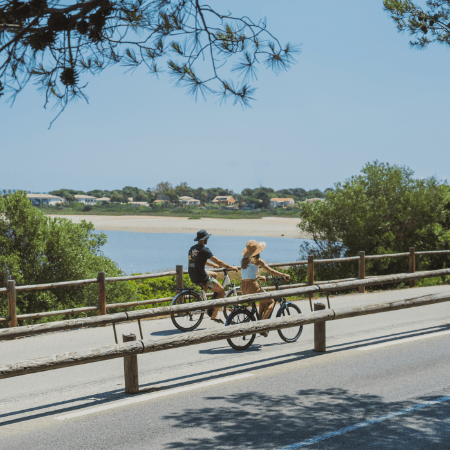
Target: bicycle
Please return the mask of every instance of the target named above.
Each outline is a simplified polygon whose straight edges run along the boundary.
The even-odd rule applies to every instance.
[[[239,305],[235,307],[233,312],[228,317],[225,326],[246,323],[253,321],[260,320],[257,308],[255,303],[252,303],[251,309],[247,306],[243,305]],[[285,297],[278,299],[274,299],[275,303],[280,303],[280,306],[276,315],[276,317],[290,316],[294,314],[301,314],[301,311],[299,307],[291,302],[288,302]],[[242,351],[248,349],[252,344],[256,338],[256,334],[241,336],[227,339],[230,346],[237,351]],[[291,343],[297,341],[301,334],[303,329],[303,324],[298,327],[294,327],[277,330],[279,335],[284,342]],[[267,279],[273,279],[276,289],[279,290],[280,282],[283,278],[275,277],[270,277]],[[274,307],[268,319],[270,319],[275,309],[275,304]]]
[[[176,328],[177,328],[181,331],[193,331],[199,326],[203,319],[205,311],[200,310],[196,311],[171,313],[171,319]],[[202,301],[207,301],[206,293],[202,287],[199,293],[196,288],[185,288],[173,298],[171,305],[178,305]],[[228,285],[229,287],[225,294],[225,298],[237,295],[237,288],[234,282],[232,282],[228,274],[228,269],[223,269],[224,275],[224,279],[222,285],[225,289]],[[228,318],[229,312],[226,306],[223,307],[223,313],[226,319]],[[214,293],[213,298],[214,300],[216,298]]]

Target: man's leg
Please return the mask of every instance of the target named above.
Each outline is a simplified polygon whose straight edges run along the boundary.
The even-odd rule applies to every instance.
[[[225,291],[221,284],[216,280],[210,280],[210,283],[208,283],[208,287],[214,292],[217,293],[217,299],[224,298],[225,295]],[[219,312],[221,308],[220,307],[216,307],[213,311],[211,318],[212,320],[216,320]]]

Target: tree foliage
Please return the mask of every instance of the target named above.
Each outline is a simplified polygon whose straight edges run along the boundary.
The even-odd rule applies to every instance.
[[[304,254],[313,254],[319,258],[355,256],[361,251],[365,251],[367,255],[407,252],[410,247],[415,247],[417,251],[424,250],[450,249],[450,188],[435,178],[419,179],[413,177],[413,172],[410,168],[376,162],[364,165],[360,175],[354,176],[342,183],[336,183],[335,190],[327,191],[327,202],[300,203],[301,222],[299,227],[313,236],[315,247],[304,243],[302,250]],[[406,261],[386,259],[374,264],[377,272],[391,272],[401,268],[407,272]],[[338,273],[336,266],[327,276],[346,276],[345,264],[339,264],[342,272]],[[423,271],[427,263],[423,257],[420,266]],[[354,277],[357,270],[352,268]]]
[[[97,74],[115,64],[133,70],[143,65],[153,75],[167,71],[175,86],[184,88],[195,98],[212,94],[224,101],[230,99],[246,107],[253,98],[255,88],[248,83],[256,78],[258,64],[278,72],[289,69],[299,48],[290,44],[282,45],[269,31],[264,20],[253,21],[250,17],[235,16],[230,12],[222,12],[196,0],[79,0],[67,3],[57,0],[0,0],[0,95],[10,90],[13,100],[29,81],[38,85],[46,100],[64,108],[70,100],[81,97],[86,98],[87,74]]]
[[[450,0],[427,0],[425,3],[427,8],[423,8],[416,3],[409,0],[384,0],[383,4],[385,9],[391,16],[400,32],[408,31],[414,38],[409,42],[412,47],[421,49],[425,48],[431,43],[435,42],[446,45],[450,45]]]
[[[107,276],[121,276],[121,271],[113,261],[102,255],[101,248],[106,243],[106,235],[94,233],[93,224],[83,221],[78,225],[66,219],[48,217],[32,205],[23,192],[18,191],[5,199],[0,196],[0,287],[6,287],[8,278],[15,279],[18,285],[27,285],[96,278],[99,271],[106,271]],[[96,305],[98,300],[97,285],[87,285],[39,291],[28,291],[17,294],[17,302],[18,314],[46,311]],[[131,300],[134,294],[132,288],[126,283],[110,283],[107,287],[107,296],[117,301],[121,298],[125,301]],[[6,316],[6,295],[0,295],[0,315]]]

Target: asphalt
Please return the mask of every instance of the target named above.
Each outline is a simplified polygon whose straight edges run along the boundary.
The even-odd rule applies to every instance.
[[[286,345],[274,331],[267,338],[259,337],[248,351],[241,353],[233,351],[224,341],[138,356],[141,393],[134,396],[124,395],[123,363],[120,359],[0,380],[0,448],[11,449],[109,449],[291,449],[295,448],[324,449],[450,448],[450,392],[448,347],[450,343],[449,303],[342,320],[327,323],[327,353],[313,352],[313,325],[305,326],[298,343]],[[70,331],[0,342],[1,363],[12,363],[31,358],[114,343],[112,327]],[[332,307],[367,304],[434,293],[450,292],[450,286],[438,286],[331,298]],[[169,318],[143,322],[144,337],[159,337],[177,333]],[[136,323],[118,326],[119,333],[138,332]],[[303,311],[309,311],[308,302],[298,302]],[[221,326],[205,320],[204,327]]]

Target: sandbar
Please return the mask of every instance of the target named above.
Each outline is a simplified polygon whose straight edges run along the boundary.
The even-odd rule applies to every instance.
[[[194,234],[202,228],[215,235],[230,236],[255,236],[312,239],[309,234],[301,231],[298,227],[300,218],[266,217],[258,219],[230,219],[212,218],[190,219],[186,217],[148,216],[143,217],[131,216],[75,215],[49,215],[49,216],[69,219],[78,224],[83,220],[93,223],[96,230],[137,232],[144,233],[187,233]]]

